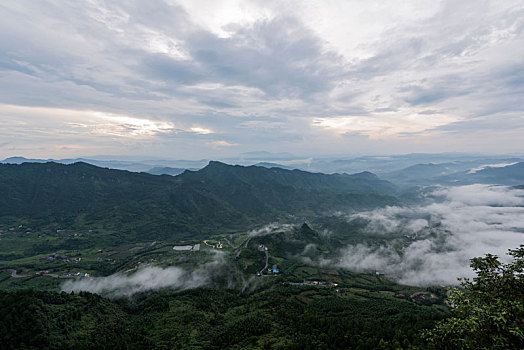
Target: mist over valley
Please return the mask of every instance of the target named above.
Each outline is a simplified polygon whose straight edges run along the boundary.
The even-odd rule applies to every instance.
[[[486,1],[401,0],[383,1],[334,0],[326,1],[166,0],[62,1],[3,0],[0,5],[0,314],[0,349],[235,349],[318,350],[524,349],[524,4],[522,0]]]
[[[4,252],[4,258],[14,261],[28,255],[73,250],[76,256],[83,256],[88,250],[113,251],[125,246],[137,245],[138,252],[152,242],[151,263],[143,262],[126,272],[124,268],[137,259],[119,264],[107,253],[97,257],[110,270],[117,270],[111,277],[93,277],[63,284],[62,291],[83,290],[110,295],[131,295],[138,292],[166,288],[183,289],[214,284],[217,280],[231,288],[236,284],[245,285],[245,272],[251,264],[260,265],[260,261],[251,261],[242,269],[225,277],[217,271],[201,273],[210,269],[206,251],[191,252],[190,265],[153,269],[155,265],[177,264],[178,257],[153,249],[161,246],[183,244],[187,242],[209,248],[206,239],[221,240],[221,249],[211,249],[222,254],[221,264],[234,272],[242,251],[257,245],[257,240],[268,235],[277,248],[269,256],[275,255],[274,263],[286,261],[322,269],[341,268],[351,272],[378,273],[397,283],[416,286],[458,285],[458,278],[475,276],[469,267],[469,259],[489,253],[504,257],[507,250],[520,244],[523,232],[524,194],[523,189],[496,184],[405,186],[386,181],[369,172],[354,174],[324,174],[261,166],[234,166],[212,161],[204,168],[170,177],[99,168],[85,163],[62,164],[25,162],[18,165],[0,165],[4,189],[3,242],[17,241],[7,226],[28,227],[27,235],[34,237],[22,252]],[[314,234],[290,240],[289,233],[306,221]],[[521,175],[513,170],[516,163],[495,167],[485,166],[469,173],[506,169],[517,178]],[[246,235],[245,241],[238,247],[231,242],[238,235]],[[502,174],[500,183],[505,183],[507,178]]]

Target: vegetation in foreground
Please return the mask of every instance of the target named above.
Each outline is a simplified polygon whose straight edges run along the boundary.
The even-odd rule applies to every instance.
[[[471,259],[471,266],[476,272],[478,276],[471,281],[466,279],[462,283],[462,289],[456,289],[448,300],[453,312],[452,316],[436,324],[435,328],[425,333],[426,339],[438,349],[524,349],[524,244],[508,253],[514,258],[509,264],[502,263],[498,257],[488,254],[484,257]]]
[[[471,267],[479,274],[475,279],[463,281],[461,289],[455,291],[448,300],[453,312],[451,316],[437,307],[420,305],[382,293],[351,289],[333,292],[331,288],[277,284],[267,286],[250,295],[239,295],[236,290],[201,288],[177,292],[165,290],[136,296],[131,299],[112,300],[86,292],[68,294],[46,291],[21,290],[0,292],[0,341],[5,349],[98,349],[103,348],[206,349],[400,349],[519,349],[524,347],[523,325],[524,315],[523,299],[524,245],[509,252],[514,260],[506,265],[493,255],[472,259]]]
[[[377,293],[356,293],[334,294],[326,289],[285,286],[279,286],[247,296],[238,296],[237,291],[201,288],[174,293],[165,291],[114,301],[86,292],[73,294],[39,291],[0,292],[0,342],[9,349],[98,349],[102,348],[159,349],[213,349],[234,348],[309,349],[383,349],[410,348],[423,345],[416,335],[419,330],[429,327],[444,315],[441,311]]]

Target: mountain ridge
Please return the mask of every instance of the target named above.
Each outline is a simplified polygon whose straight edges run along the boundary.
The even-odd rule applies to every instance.
[[[0,220],[6,220],[10,217],[18,217],[45,225],[76,227],[91,223],[99,223],[103,229],[120,232],[124,236],[147,240],[175,235],[191,237],[215,230],[227,231],[243,229],[252,225],[276,221],[291,215],[317,215],[326,211],[359,208],[396,203],[393,185],[385,181],[365,175],[330,175],[309,173],[297,170],[273,169],[252,166],[248,167],[227,165],[219,162],[212,162],[200,171],[188,171],[176,176],[151,174],[103,168],[81,162],[68,165],[51,162],[44,163],[0,164],[0,192],[4,194],[0,199]]]

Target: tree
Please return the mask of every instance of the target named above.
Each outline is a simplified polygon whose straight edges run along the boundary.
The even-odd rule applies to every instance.
[[[490,254],[482,257],[472,259],[470,265],[477,275],[473,280],[465,279],[461,281],[462,288],[453,290],[448,300],[453,316],[437,323],[433,329],[425,332],[423,336],[429,343],[440,349],[524,349],[524,244],[518,248],[509,251],[509,255],[513,258],[511,262],[506,264],[501,262],[498,257]]]

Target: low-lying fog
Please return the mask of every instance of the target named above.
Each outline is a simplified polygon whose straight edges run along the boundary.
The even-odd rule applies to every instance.
[[[341,267],[356,270],[375,270],[385,273],[402,284],[420,285],[457,284],[457,277],[473,277],[474,273],[469,266],[469,259],[490,253],[500,256],[503,260],[508,258],[506,254],[508,249],[515,248],[524,243],[524,190],[502,186],[478,185],[451,187],[442,187],[432,193],[433,203],[428,205],[408,207],[388,207],[349,216],[348,220],[364,220],[367,224],[365,231],[384,234],[401,233],[406,236],[380,247],[361,244],[343,248],[335,264]]]
[[[457,284],[458,277],[473,277],[474,273],[469,266],[469,259],[491,253],[507,259],[507,250],[524,243],[524,190],[501,186],[478,185],[455,187],[442,187],[427,195],[432,204],[407,207],[387,207],[346,216],[348,221],[358,220],[365,223],[361,233],[383,234],[385,239],[389,235],[394,236],[383,245],[363,244],[342,247],[330,257],[317,260],[302,256],[303,262],[314,265],[336,267],[359,271],[379,271],[400,283],[419,286]],[[67,281],[61,286],[64,291],[88,291],[114,297],[132,295],[136,293],[163,288],[182,289],[223,284],[228,264],[223,252],[216,252],[212,261],[191,270],[174,267],[163,268],[151,266],[142,268],[131,274],[118,273],[110,276]],[[269,235],[279,232],[292,230],[294,226],[274,223],[248,233],[245,245],[254,237]],[[326,232],[320,231],[321,236],[326,236]],[[290,258],[302,258],[299,256],[290,256]],[[233,282],[229,279],[230,288]]]
[[[63,283],[62,290],[67,292],[76,291],[86,291],[112,297],[130,296],[137,293],[166,288],[181,290],[184,289],[196,288],[202,286],[211,286],[218,283],[223,284],[223,280],[227,280],[226,271],[226,263],[224,259],[224,254],[220,252],[215,252],[212,261],[208,263],[191,270],[188,270],[173,266],[164,268],[153,266],[148,266],[141,268],[131,274],[118,273],[105,277],[86,278],[74,280],[69,280]]]

